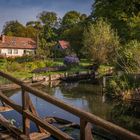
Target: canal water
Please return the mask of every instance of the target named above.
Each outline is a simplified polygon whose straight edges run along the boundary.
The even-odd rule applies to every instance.
[[[47,95],[48,94],[57,98],[71,105],[82,109],[83,110],[90,112],[102,118],[110,121],[111,116],[111,112],[113,105],[114,104],[110,101],[106,100],[105,95],[102,94],[102,90],[100,86],[86,83],[62,83],[59,85],[54,87],[44,86],[39,86],[35,88],[45,91]],[[45,101],[31,94],[30,95],[31,99],[37,111],[42,118],[44,118],[47,116],[53,116],[69,120],[70,121],[77,123],[79,123],[79,118]],[[20,114],[15,111],[12,111],[8,112],[2,113],[3,115],[14,123],[17,127],[21,128],[22,124],[22,118]],[[21,105],[21,91],[19,90],[15,90],[17,91],[13,91],[4,93],[18,104]],[[31,131],[35,131],[36,127],[34,123],[31,123]],[[74,136],[77,134],[73,134]]]

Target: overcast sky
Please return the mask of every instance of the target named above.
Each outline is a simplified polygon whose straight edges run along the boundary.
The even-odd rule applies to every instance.
[[[45,10],[48,11],[53,11],[57,13],[59,17],[61,17],[68,11],[72,10],[76,10],[82,13],[90,14],[91,10],[91,7],[93,0],[0,0],[0,33],[2,30],[3,26],[6,21],[14,20],[18,20],[20,22],[24,24],[28,21],[35,20],[37,15],[41,12]]]

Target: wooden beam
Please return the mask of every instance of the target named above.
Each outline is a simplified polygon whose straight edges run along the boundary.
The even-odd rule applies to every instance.
[[[33,140],[42,140],[50,137],[50,133],[44,133],[34,132],[30,134],[30,139]]]
[[[6,128],[10,131],[14,133],[11,133],[17,138],[21,140],[31,140],[18,129],[13,125],[6,119],[0,114],[0,124]]]
[[[8,106],[0,106],[0,112],[7,112],[12,110],[14,109]]]
[[[72,140],[74,139],[67,134],[58,129],[54,126],[44,121],[38,117],[37,117],[27,110],[22,113],[25,113],[28,118],[39,125],[43,128],[47,130],[49,132],[54,136],[61,140]]]
[[[23,133],[28,136],[29,136],[30,132],[30,120],[27,118],[25,114],[22,115],[23,125]],[[26,91],[22,89],[22,104],[23,112],[25,110],[29,110],[29,97],[27,92]]]
[[[87,123],[85,120],[86,119],[80,118],[80,140],[86,140],[86,137],[85,133],[86,131],[85,130]]]
[[[92,133],[92,125],[89,123],[87,123],[85,130],[85,140],[94,140]]]
[[[25,95],[27,96],[29,104],[29,108],[33,115],[37,116],[38,118],[39,116],[33,104],[29,95],[30,94]],[[45,133],[46,132],[47,134],[46,130],[45,130],[42,128],[37,124],[36,125],[40,132]]]
[[[22,107],[13,102],[13,101],[6,96],[0,91],[0,99],[4,102],[9,106],[13,108],[15,110],[22,114]]]

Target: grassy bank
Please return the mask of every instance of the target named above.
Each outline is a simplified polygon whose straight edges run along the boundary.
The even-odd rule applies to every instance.
[[[58,66],[63,65],[63,61],[62,59],[54,60],[36,60],[28,62],[21,62],[13,61],[5,59],[0,59],[0,70],[5,72],[15,77],[20,79],[24,79],[31,78],[33,75],[32,71],[35,69],[40,68],[54,66]],[[90,64],[90,62],[86,60],[83,59],[82,61],[81,59],[80,66],[69,69],[69,70],[66,71],[69,73],[76,72],[85,71],[81,66],[85,66]],[[63,71],[61,72],[48,72],[41,74],[44,75],[60,73],[64,73]]]

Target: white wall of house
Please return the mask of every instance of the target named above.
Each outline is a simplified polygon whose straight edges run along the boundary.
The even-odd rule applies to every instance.
[[[34,53],[34,50],[28,49],[0,49],[0,54],[5,55],[8,57],[13,56],[11,57],[20,56],[24,56],[22,55],[27,54],[31,53],[29,52]],[[25,52],[26,52],[26,53],[25,54]]]

